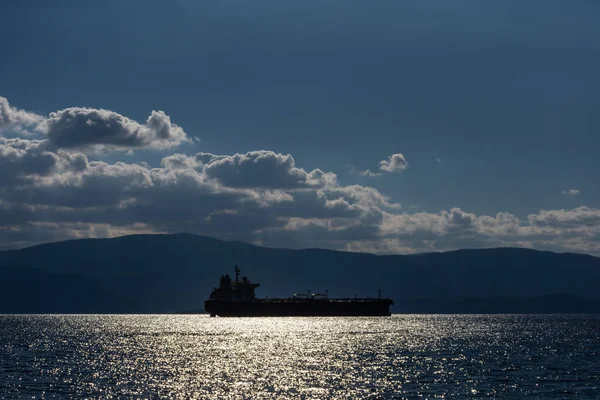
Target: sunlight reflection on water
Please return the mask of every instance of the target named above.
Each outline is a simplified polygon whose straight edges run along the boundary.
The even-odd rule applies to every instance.
[[[78,316],[0,316],[0,398],[23,396],[53,398],[65,397],[218,398],[414,398],[476,397],[595,398],[600,388],[600,318],[596,316],[403,316],[364,318],[211,318],[201,315],[159,315],[111,316],[82,315]]]

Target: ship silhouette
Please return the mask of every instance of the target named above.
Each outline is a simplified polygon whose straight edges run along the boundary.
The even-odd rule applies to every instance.
[[[295,294],[289,298],[256,298],[255,291],[261,284],[251,282],[246,276],[240,278],[240,269],[236,264],[235,269],[235,280],[227,274],[221,276],[219,287],[213,289],[208,300],[205,301],[205,310],[212,316],[230,317],[271,316],[391,316],[389,308],[393,303],[392,298],[382,298],[380,290],[378,298],[330,298],[327,293],[317,293]]]

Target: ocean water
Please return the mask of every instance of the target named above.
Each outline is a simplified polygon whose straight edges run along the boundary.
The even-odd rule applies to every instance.
[[[202,315],[185,316],[145,315],[122,316],[74,315],[0,315],[0,398],[182,398],[249,399],[272,398],[338,399],[485,398],[552,398],[600,399],[600,316],[484,315],[396,315],[389,318],[212,318]]]

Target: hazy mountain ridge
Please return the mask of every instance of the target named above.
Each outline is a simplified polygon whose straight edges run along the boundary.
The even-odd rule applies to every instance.
[[[397,301],[392,312],[442,312],[457,309],[501,312],[519,309],[520,299],[514,305],[507,298],[533,298],[561,294],[597,300],[600,283],[600,258],[580,254],[547,252],[516,248],[482,249],[410,255],[378,255],[315,249],[297,250],[265,248],[241,242],[230,242],[189,234],[169,235],[136,235],[107,239],[86,239],[44,244],[23,249],[0,252],[0,278],[6,282],[12,279],[5,266],[25,266],[60,278],[73,274],[101,286],[110,294],[104,294],[117,311],[168,312],[200,308],[221,274],[231,273],[234,265],[239,264],[244,275],[261,284],[258,296],[287,297],[296,292],[329,290],[330,295],[335,297],[376,296],[378,288]],[[587,310],[595,306],[582,302],[571,302],[571,312]],[[102,309],[101,295],[93,308]],[[495,304],[476,299],[495,298]],[[533,305],[522,309],[545,309]],[[72,294],[66,289],[62,291],[67,298]]]
[[[55,274],[28,267],[18,266],[0,266],[0,313],[115,313],[132,311],[136,309],[132,301],[106,287],[101,282],[76,274]]]

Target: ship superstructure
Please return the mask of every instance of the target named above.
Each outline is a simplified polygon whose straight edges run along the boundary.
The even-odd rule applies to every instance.
[[[295,294],[289,298],[281,298],[261,299],[256,297],[255,290],[260,284],[251,282],[247,277],[240,278],[240,269],[236,264],[235,269],[235,280],[226,274],[221,276],[219,287],[214,288],[209,298],[205,303],[205,310],[213,316],[387,316],[391,315],[389,309],[393,303],[393,299],[380,297],[374,298],[330,298],[327,292],[319,293]]]

